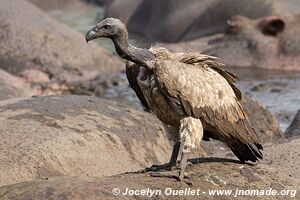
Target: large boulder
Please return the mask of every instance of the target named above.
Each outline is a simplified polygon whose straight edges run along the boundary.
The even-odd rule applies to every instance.
[[[48,74],[49,78],[63,82],[69,82],[81,80],[88,80],[99,74],[104,77],[119,71],[123,68],[123,65],[117,57],[95,44],[87,44],[83,35],[75,31],[69,27],[58,22],[53,19],[33,5],[26,1],[10,0],[0,0],[1,7],[0,8],[0,67],[13,74],[18,74],[27,69],[33,69],[41,71]]]
[[[0,116],[1,120],[0,131],[0,185],[4,185],[54,176],[106,176],[136,170],[156,164],[161,164],[167,162],[171,153],[170,143],[165,135],[162,127],[156,118],[150,115],[112,101],[83,96],[47,96],[37,98],[9,100],[0,102]]]
[[[300,61],[299,57],[300,53],[300,39],[296,36],[300,34],[300,19],[299,15],[296,16],[280,17],[273,15],[253,20],[243,16],[234,16],[228,25],[224,34],[217,34],[206,37],[196,39],[189,41],[185,41],[178,43],[163,43],[164,46],[174,52],[185,52],[198,51],[221,58],[219,59],[229,67],[236,67],[253,68],[275,70],[300,71]]]
[[[291,200],[300,198],[299,189],[300,185],[300,181],[269,167],[261,164],[253,166],[240,164],[228,159],[221,159],[212,158],[198,160],[199,163],[187,169],[195,174],[181,182],[177,181],[173,178],[151,177],[145,173],[124,174],[116,176],[104,178],[62,177],[45,180],[39,180],[30,182],[26,182],[0,187],[0,198],[4,200],[12,200],[16,199],[29,200],[55,200],[70,199],[74,200],[129,199],[185,199],[230,200],[234,199],[241,200],[252,200],[256,199],[273,200]],[[131,193],[126,194],[127,188]],[[154,191],[150,194],[149,190]]]
[[[273,168],[291,177],[295,178],[300,179],[299,169],[300,163],[300,153],[299,155],[300,138],[298,137],[293,137],[295,138],[283,139],[282,139],[275,143],[268,143],[263,145],[264,148],[263,153],[263,160],[261,160],[261,163],[268,166]],[[219,157],[225,157],[229,159],[235,159],[235,155],[230,151],[218,151],[220,152],[215,152],[214,156]]]
[[[37,93],[32,89],[31,88],[29,83],[25,82],[26,81],[18,77],[12,75],[0,69],[0,100],[4,100],[8,99],[25,97],[29,97],[35,94]]]
[[[285,135],[288,137],[299,136],[300,134],[300,110],[298,110],[298,111],[292,122],[285,132]]]
[[[143,0],[114,0],[110,6],[106,8],[106,17],[113,17],[121,19],[124,23],[128,25],[130,19],[131,19],[135,12],[139,7]]]
[[[150,1],[146,0],[115,0],[108,10],[106,16],[118,17],[126,22],[130,31],[144,36],[151,40],[157,41],[174,42],[193,39],[222,32],[225,30],[227,21],[234,15],[243,15],[248,17],[254,19],[270,15],[294,15],[299,14],[300,2],[295,0],[288,0],[283,2],[280,0],[254,0],[250,1],[246,0],[212,0],[201,0],[203,1],[193,0],[184,1],[180,0],[154,0]]]
[[[280,139],[283,135],[278,122],[274,115],[264,106],[257,101],[245,95],[244,95],[243,99],[241,103],[251,123],[255,129],[261,142],[264,143],[270,142],[274,142]]]
[[[227,28],[226,34],[220,37],[213,39],[209,42],[210,46],[206,52],[207,53],[221,58],[223,62],[229,66],[244,67],[253,67],[269,69],[300,71],[300,61],[299,57],[300,53],[300,39],[296,36],[300,33],[299,16],[293,17],[280,17],[273,15],[270,16],[264,17],[255,20],[242,16],[236,16],[232,18],[230,23]]]
[[[300,143],[300,139],[299,137],[297,138],[292,138],[294,139],[284,141],[279,144],[268,144],[264,146],[265,150],[264,151],[264,158],[263,163],[268,165],[279,170],[280,171],[292,177],[294,177],[300,179],[300,155],[299,151]]]

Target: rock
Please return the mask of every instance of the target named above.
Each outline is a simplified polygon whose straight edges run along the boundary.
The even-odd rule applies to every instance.
[[[29,182],[25,182],[6,186],[0,188],[0,198],[4,200],[22,199],[27,200],[59,200],[63,199],[82,200],[119,199],[201,199],[216,200],[220,199],[229,200],[235,199],[240,200],[251,199],[278,200],[287,199],[285,200],[299,199],[300,195],[297,191],[300,185],[300,181],[296,179],[292,178],[269,167],[261,164],[252,166],[240,164],[228,159],[221,159],[212,158],[208,159],[201,159],[197,162],[201,162],[187,169],[194,173],[190,179],[181,182],[177,181],[173,178],[151,177],[144,173],[125,174],[104,178],[66,177],[51,178],[47,180],[38,180]],[[145,190],[145,194],[127,195],[121,195],[126,192],[127,188],[130,190]],[[222,190],[232,194],[222,195],[217,195],[216,191],[221,192]],[[152,196],[146,192],[148,188],[156,193]],[[273,195],[269,195],[271,191],[275,191]],[[281,191],[285,192],[281,196]],[[260,195],[255,195],[258,191]],[[117,194],[113,196],[112,192]],[[173,190],[174,194],[170,194]],[[215,191],[215,195],[211,194]],[[236,196],[234,194],[241,194]]]
[[[83,96],[47,96],[27,99],[8,100],[0,102],[0,116],[1,120],[0,131],[0,186],[26,181],[55,176],[94,176],[98,177],[133,171],[156,164],[161,164],[167,162],[171,153],[170,144],[158,120],[151,115],[131,108],[112,101]]]
[[[23,71],[18,75],[20,76],[28,82],[33,83],[45,83],[50,82],[50,78],[47,74],[37,70],[33,69],[28,69]]]
[[[251,123],[255,129],[261,142],[264,143],[270,142],[274,142],[281,138],[282,138],[282,132],[281,130],[278,122],[274,115],[264,106],[262,105],[257,101],[256,101],[245,95],[244,95],[243,99],[241,103]]]
[[[178,0],[164,0],[166,1],[154,0],[150,1],[146,0],[115,0],[107,11],[106,17],[116,17],[124,20],[127,24],[130,31],[136,33],[140,34],[153,41],[176,42],[189,40],[214,34],[224,32],[227,25],[227,21],[233,16],[238,15],[246,16],[252,19],[256,19],[264,16],[273,15],[295,15],[299,14],[300,2],[295,0],[288,0],[283,3],[281,0],[255,0],[251,1],[243,0],[238,1],[234,0],[205,0],[201,1],[195,0],[184,1]]]
[[[26,0],[40,8],[41,9],[47,11],[56,9],[60,9],[62,7],[71,4],[76,3],[80,0]]]
[[[18,74],[27,69],[34,69],[42,72],[48,74],[52,81],[63,82],[70,82],[91,79],[98,75],[106,77],[124,68],[124,64],[117,57],[95,44],[87,44],[83,35],[75,31],[69,27],[56,21],[34,6],[26,1],[10,0],[0,0],[1,7],[0,8],[0,67],[13,74]]]
[[[4,100],[8,99],[26,97],[30,97],[36,93],[32,88],[31,90],[30,84],[29,84],[22,79],[18,77],[12,75],[0,69],[0,100]]]
[[[114,0],[112,4],[108,7],[107,8],[106,13],[106,17],[113,17],[121,19],[125,24],[128,24],[130,19],[143,1],[144,0]],[[123,12],[120,12],[121,11]]]
[[[294,177],[300,179],[300,156],[299,149],[300,143],[300,139],[299,137],[292,140],[284,141],[283,143],[279,144],[269,144],[264,146],[264,158],[263,163],[268,165],[292,177]]]
[[[167,42],[161,43],[157,43],[160,45],[166,48],[172,52],[176,53],[177,52],[202,52],[204,53],[212,48],[212,47],[209,42],[212,40],[215,40],[221,37],[223,37],[223,34],[218,34],[210,36],[198,38],[193,40],[176,42],[177,43],[165,43]]]
[[[300,33],[299,22],[299,16],[293,17],[287,17],[269,16],[260,18],[255,20],[240,16],[236,16],[231,19],[231,25],[228,25],[226,35],[210,41],[209,43],[211,47],[205,52],[211,55],[214,55],[222,59],[225,64],[229,66],[244,67],[254,67],[275,70],[287,70],[300,71],[299,65],[300,61],[299,57],[300,53],[300,40],[295,36]]]
[[[300,41],[298,37],[296,37],[300,32],[299,24],[300,16],[278,17],[273,15],[253,20],[243,16],[235,16],[230,20],[232,24],[227,26],[227,30],[225,34],[220,34],[212,35],[208,37],[200,38],[194,40],[168,44],[165,43],[161,44],[175,52],[182,52],[199,51],[211,55],[219,57],[223,63],[230,67],[259,68],[274,70],[300,71],[299,65],[300,61],[299,57],[300,53]],[[271,28],[272,24],[276,24],[277,27],[270,34],[267,30]]]
[[[293,137],[295,138],[283,139],[282,139],[275,143],[268,143],[263,145],[264,150],[263,151],[263,158],[264,159],[259,162],[261,163],[279,171],[291,177],[295,178],[299,180],[300,178],[300,161],[299,156],[300,156],[299,152],[300,138],[298,137]],[[230,159],[235,159],[235,155],[230,151],[226,150],[228,151],[222,151],[214,152],[213,156],[216,157],[224,157]]]
[[[299,136],[300,134],[300,111],[299,109],[291,124],[287,129],[285,133],[286,136],[288,137]]]

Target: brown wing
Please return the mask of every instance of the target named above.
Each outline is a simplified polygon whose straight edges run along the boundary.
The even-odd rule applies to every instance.
[[[260,150],[262,147],[259,143],[258,137],[248,121],[235,93],[229,81],[217,71],[205,64],[201,66],[199,61],[197,65],[188,64],[178,61],[158,60],[156,64],[154,72],[156,82],[160,90],[178,113],[194,117],[200,119],[207,125],[209,130],[213,135],[213,137],[227,143],[228,145],[241,161],[249,160],[254,161],[262,157]]]
[[[235,94],[238,99],[238,100],[242,100],[242,94],[240,90],[235,86],[235,83],[239,81],[239,77],[236,75],[228,71],[223,69],[224,65],[224,64],[219,62],[219,58],[202,54],[197,52],[194,52],[190,53],[178,53],[173,55],[173,59],[175,58],[179,61],[184,63],[198,66],[203,67],[201,66],[206,65],[214,70],[224,77],[228,83],[229,83]]]
[[[139,70],[140,66],[129,61],[128,61],[126,65],[126,75],[129,82],[130,87],[134,90],[137,96],[141,102],[144,107],[148,110],[150,110],[150,108],[146,101],[146,100],[143,94],[141,89],[138,84],[137,79],[139,72]]]
[[[155,54],[156,57],[163,60],[173,60],[177,61],[191,65],[195,65],[201,67],[204,65],[206,65],[211,68],[217,72],[226,79],[226,80],[230,85],[235,94],[238,99],[238,100],[242,100],[242,94],[241,92],[235,85],[236,82],[239,81],[239,77],[236,75],[230,72],[223,69],[224,66],[225,65],[219,62],[219,58],[207,55],[202,54],[197,52],[185,53],[172,53],[165,48],[157,46],[155,46],[150,48],[150,51]]]

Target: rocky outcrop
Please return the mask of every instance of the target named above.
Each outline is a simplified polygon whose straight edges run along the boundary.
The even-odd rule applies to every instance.
[[[94,176],[98,177],[133,171],[156,164],[161,164],[167,162],[171,153],[170,144],[158,120],[150,115],[112,101],[83,96],[50,96],[37,98],[9,100],[0,103],[0,116],[1,120],[0,133],[0,185],[4,185],[54,176]]]
[[[228,25],[224,34],[217,34],[209,37],[199,38],[194,40],[177,43],[167,44],[163,45],[176,52],[182,52],[199,51],[211,55],[219,57],[226,65],[231,67],[260,68],[274,70],[300,71],[299,65],[300,61],[299,57],[300,53],[300,41],[297,36],[300,32],[299,19],[300,19],[299,15],[296,16],[280,17],[273,15],[253,20],[243,16],[234,16]]]
[[[150,1],[146,0],[116,0],[109,8],[106,16],[116,17],[124,20],[127,24],[130,31],[144,36],[153,41],[176,42],[184,40],[189,40],[218,33],[224,32],[227,26],[227,22],[233,15],[242,15],[254,19],[270,15],[281,15],[286,13],[288,15],[295,15],[299,14],[300,2],[293,0],[288,0],[283,3],[281,0],[256,0],[252,1],[244,0],[237,1],[233,0],[206,0],[202,1],[194,0],[185,1],[177,0],[166,0],[162,1],[158,0],[154,0]]]
[[[53,19],[33,5],[26,1],[10,0],[0,0],[1,7],[0,8],[0,67],[13,74],[18,74],[27,69],[33,69],[38,70],[47,74],[51,80],[55,80],[61,82],[68,82],[84,80],[88,80],[98,75],[105,77],[121,70],[124,66],[117,58],[107,51],[95,44],[87,44],[83,35],[75,31],[69,27],[58,22]]]
[[[24,80],[18,77],[12,75],[0,69],[0,100],[4,100],[8,99],[25,97],[29,97],[37,93],[33,90],[28,83]]]
[[[114,0],[112,4],[107,8],[106,13],[106,17],[113,17],[121,19],[124,23],[128,24],[130,19],[131,19],[135,12],[139,7],[143,0]],[[123,12],[120,12],[121,11]]]
[[[300,33],[299,22],[299,16],[295,17],[288,17],[268,16],[254,20],[241,16],[236,16],[231,19],[231,24],[227,26],[227,31],[224,36],[214,39],[208,43],[212,46],[205,52],[207,53],[221,58],[225,64],[229,66],[244,67],[253,67],[269,69],[300,71],[299,65],[300,61],[299,57],[300,51],[299,44],[300,46],[300,40],[295,36]]]
[[[300,179],[300,173],[299,175],[300,169],[300,156],[299,152],[300,138],[298,137],[293,137],[295,138],[286,139],[282,139],[275,143],[268,143],[263,145],[264,150],[263,151],[263,160],[261,160],[261,163],[279,171],[293,178]],[[219,157],[225,157],[229,159],[235,159],[235,155],[232,152],[228,151],[218,151],[220,152],[215,152],[214,156]]]
[[[264,163],[292,177],[294,177],[300,179],[300,155],[299,150],[300,142],[300,138],[298,137],[299,138],[294,138],[291,140],[283,141],[282,143],[278,144],[269,144],[265,145],[264,156],[264,158],[263,163]]]
[[[243,99],[241,103],[251,123],[255,129],[258,135],[261,142],[264,143],[271,142],[275,142],[281,138],[282,136],[282,132],[279,126],[279,124],[277,120],[273,114],[264,106],[262,105],[257,101],[245,95],[244,95]]]
[[[59,200],[63,199],[82,200],[121,199],[201,199],[216,200],[220,199],[229,200],[235,199],[240,200],[251,199],[278,200],[287,199],[285,200],[299,199],[300,195],[297,191],[300,185],[300,181],[262,164],[252,166],[240,164],[228,159],[222,159],[211,158],[207,159],[199,159],[197,164],[188,168],[188,171],[195,173],[188,179],[186,179],[182,182],[177,181],[173,178],[150,177],[148,174],[141,173],[127,174],[104,178],[63,177],[19,183],[14,185],[5,186],[0,188],[0,198],[4,200],[22,199],[27,200],[37,200],[41,199],[46,200]],[[135,195],[123,195],[120,193],[125,193],[128,187],[129,190],[145,190],[145,194]],[[148,188],[157,191],[153,196],[146,192]],[[221,191],[228,191],[227,195],[223,194],[216,194],[216,190]],[[170,194],[173,190],[175,194]],[[215,192],[214,196],[211,192]]]
[[[287,129],[285,133],[286,136],[288,137],[299,136],[300,134],[300,111],[299,109],[291,124]]]

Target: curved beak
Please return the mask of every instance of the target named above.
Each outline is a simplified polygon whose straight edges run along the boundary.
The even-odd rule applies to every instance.
[[[90,41],[96,38],[97,38],[97,31],[96,33],[95,27],[93,28],[89,31],[87,32],[85,37],[86,39],[87,44],[89,41]]]

